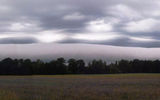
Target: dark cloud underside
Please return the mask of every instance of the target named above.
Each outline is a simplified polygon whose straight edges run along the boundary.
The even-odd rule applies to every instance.
[[[26,38],[6,38],[0,39],[0,44],[26,44],[39,43],[37,42],[39,41],[34,38],[28,38],[24,37]]]

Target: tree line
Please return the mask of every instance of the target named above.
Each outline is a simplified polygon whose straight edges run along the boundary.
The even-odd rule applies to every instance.
[[[94,60],[90,62],[87,64],[85,64],[84,60],[80,59],[79,60],[73,59],[73,58],[66,61],[64,58],[59,58],[55,60],[53,60],[49,62],[44,62],[40,60],[34,61],[29,60],[31,59],[15,59],[7,58],[0,61],[0,75],[46,75],[65,74],[104,74],[123,73],[160,73],[160,61],[158,60],[150,61],[152,60],[140,60],[136,59],[131,61],[125,60],[116,61],[115,63],[108,64],[104,61],[100,60]]]

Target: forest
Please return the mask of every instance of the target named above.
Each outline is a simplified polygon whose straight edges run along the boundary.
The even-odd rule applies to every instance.
[[[160,61],[158,60],[153,60],[155,61],[149,60],[141,60],[137,59],[131,60],[124,60],[116,61],[115,63],[107,64],[105,61],[101,60],[93,60],[86,64],[84,60],[80,59],[78,60],[71,58],[73,59],[66,60],[63,58],[57,58],[56,60],[52,60],[49,62],[45,62],[41,60],[33,61],[29,59],[16,59],[6,58],[0,61],[0,75],[46,75],[65,74],[106,74],[125,73],[160,73]]]

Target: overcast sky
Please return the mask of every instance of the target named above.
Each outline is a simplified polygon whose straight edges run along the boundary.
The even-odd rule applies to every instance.
[[[100,59],[104,60],[108,62],[112,62],[123,59],[129,60],[136,59],[151,60],[160,59],[160,48],[151,48],[145,49],[147,48],[133,47],[125,47],[113,46],[103,45],[99,45],[93,44],[95,45],[87,44],[57,44],[50,43],[46,44],[23,44],[25,45],[17,44],[16,45],[12,44],[0,45],[0,60],[7,57],[18,58],[18,59],[23,58],[28,59],[26,58],[30,58],[33,60],[42,59],[40,60],[49,61],[60,57],[64,57],[66,59],[74,58],[77,59],[83,59],[87,62],[92,60],[95,59]]]
[[[0,47],[4,47],[1,45],[15,44],[22,45],[22,46],[30,44],[38,45],[39,44],[49,43],[67,44],[78,43],[97,45],[103,45],[107,47],[109,45],[113,46],[126,47],[141,47],[145,49],[150,48],[160,48],[160,0],[0,0]]]
[[[62,43],[88,43],[97,44],[122,46],[155,47],[160,47],[160,1],[158,0],[0,0],[0,43],[5,44],[9,43],[10,44],[14,43],[18,44],[43,43],[53,42]]]

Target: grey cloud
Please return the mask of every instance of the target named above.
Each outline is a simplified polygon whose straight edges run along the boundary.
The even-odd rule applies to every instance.
[[[34,38],[29,38],[25,37],[19,38],[16,37],[12,38],[6,38],[0,39],[0,44],[25,44],[38,43],[38,42],[39,41]]]
[[[105,23],[109,23],[114,28],[110,32],[118,32],[118,36],[119,35],[127,36],[121,38],[117,38],[111,41],[91,41],[74,39],[68,38],[61,41],[58,43],[87,43],[96,44],[111,45],[122,46],[155,47],[160,47],[160,42],[140,42],[136,41],[134,42],[127,38],[126,37],[150,37],[157,40],[160,40],[159,30],[159,24],[156,22],[160,21],[160,13],[158,13],[160,9],[160,2],[156,0],[140,0],[142,1],[136,0],[96,0],[98,1],[92,0],[36,0],[13,0],[15,1],[7,0],[1,0],[0,3],[0,34],[4,34],[8,33],[8,35],[17,32],[10,29],[11,25],[14,23],[30,23],[35,27],[30,27],[27,29],[20,30],[19,35],[22,33],[33,34],[44,31],[49,30],[64,30],[62,34],[64,34],[68,36],[76,34],[84,34],[88,33],[92,34],[93,33],[86,30],[87,23],[100,19],[105,21]],[[151,30],[143,32],[143,31],[130,32],[124,29],[128,23],[144,20],[150,18],[155,20],[155,24]],[[0,43],[13,43],[13,44],[17,43],[21,44],[26,43],[38,43],[39,41],[27,37],[25,38],[12,38],[0,39]],[[64,20],[63,17],[67,15],[71,15],[74,13],[78,13],[84,16],[85,18],[77,20]],[[146,23],[146,26],[152,25],[152,21],[151,23]],[[113,21],[112,18],[119,20],[117,21]],[[60,34],[62,33],[57,33]]]
[[[133,47],[137,47],[152,48],[156,48],[160,46],[160,42],[158,41],[150,41],[148,42],[144,41],[140,41],[132,40],[128,37],[120,37],[118,38],[109,40],[97,41],[90,41],[78,39],[73,39],[69,38],[71,39],[67,39],[57,42],[60,43],[70,43],[74,44],[72,43],[78,43],[76,44],[81,43],[91,44],[95,44],[99,45],[97,44],[107,45],[120,46]]]

